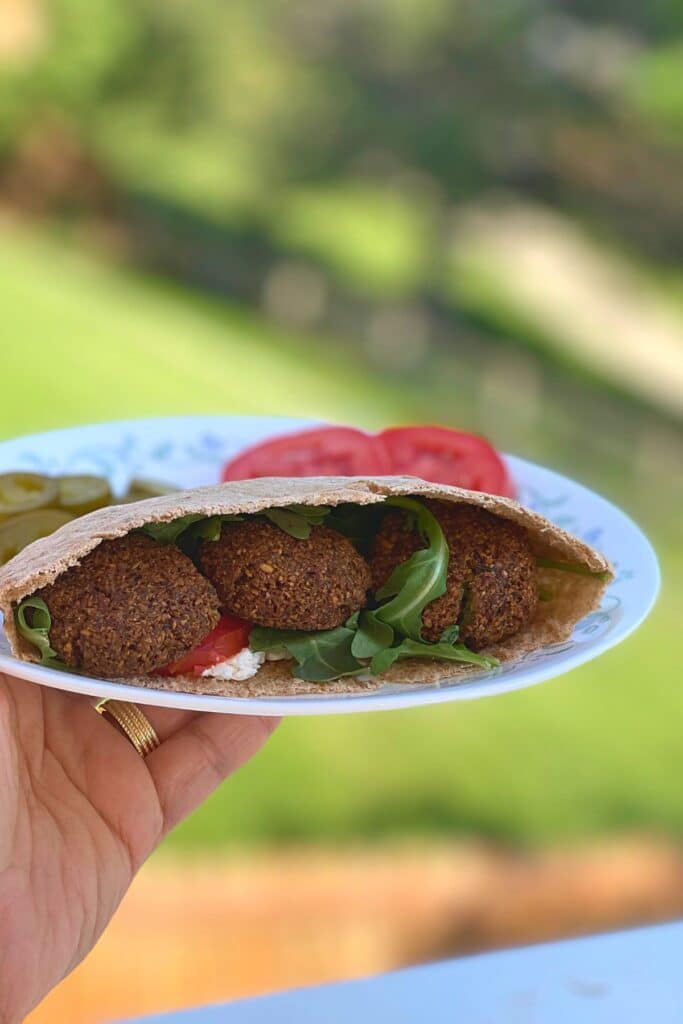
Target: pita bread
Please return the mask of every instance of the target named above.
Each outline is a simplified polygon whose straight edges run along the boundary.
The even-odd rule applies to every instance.
[[[255,514],[266,508],[293,504],[334,506],[343,503],[366,505],[382,502],[391,495],[407,495],[473,505],[522,525],[528,532],[535,553],[541,557],[580,564],[592,572],[613,574],[611,564],[594,548],[510,499],[427,482],[410,476],[377,477],[262,478],[221,484],[93,511],[28,546],[0,569],[0,608],[4,615],[4,628],[13,653],[22,660],[38,661],[35,649],[17,633],[13,612],[16,604],[75,565],[104,540],[120,537],[146,524],[168,522],[193,512],[208,516],[233,513]],[[423,659],[407,659],[398,662],[379,678],[347,678],[325,683],[311,683],[292,677],[292,660],[266,662],[253,678],[243,682],[189,676],[132,678],[119,681],[168,690],[244,697],[281,695],[353,693],[390,683],[433,684],[468,676],[477,669],[457,663]],[[539,585],[552,591],[552,601],[540,602],[534,620],[514,636],[485,650],[505,663],[539,648],[568,639],[576,623],[599,605],[608,582],[599,578],[539,567]]]

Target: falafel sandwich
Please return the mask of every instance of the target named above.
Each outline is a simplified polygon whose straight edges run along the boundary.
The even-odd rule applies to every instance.
[[[566,639],[577,622],[597,606],[613,572],[607,560],[588,545],[510,499],[429,483],[412,477],[350,478],[325,477],[301,479],[264,478],[222,484],[94,511],[25,548],[0,571],[0,604],[9,641],[16,656],[68,671],[157,688],[238,696],[350,691],[393,683],[434,683],[494,667],[540,647]]]

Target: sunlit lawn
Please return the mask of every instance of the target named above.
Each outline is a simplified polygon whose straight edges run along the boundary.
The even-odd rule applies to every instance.
[[[650,622],[631,640],[593,664],[541,687],[489,700],[412,711],[286,721],[262,756],[228,784],[169,841],[176,848],[275,838],[334,838],[414,832],[479,832],[522,841],[591,834],[627,826],[683,831],[683,691],[677,645],[683,602],[672,578],[681,561],[670,547],[660,551],[665,565],[665,595]],[[198,412],[270,412],[307,414],[372,424],[429,416],[429,401],[410,398],[350,364],[324,340],[314,345],[273,331],[229,304],[200,299],[73,254],[49,239],[9,233],[0,238],[0,298],[2,313],[3,399],[0,409],[0,432],[6,436],[72,423],[130,416]]]
[[[370,426],[409,417],[428,416],[428,401],[412,401],[396,387],[390,388],[361,370],[327,339],[314,346],[262,325],[256,318],[228,303],[214,301],[123,271],[112,270],[49,239],[12,232],[0,234],[0,326],[3,360],[0,435],[11,436],[48,427],[134,416],[193,413],[260,413],[306,415],[354,421]]]

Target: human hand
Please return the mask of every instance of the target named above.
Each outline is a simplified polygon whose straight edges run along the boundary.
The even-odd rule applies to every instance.
[[[0,1024],[16,1024],[89,952],[106,926],[142,863],[167,833],[205,799],[217,785],[258,751],[277,724],[278,719],[201,713],[146,707],[145,711],[162,744],[144,760],[128,740],[84,698],[0,674]]]

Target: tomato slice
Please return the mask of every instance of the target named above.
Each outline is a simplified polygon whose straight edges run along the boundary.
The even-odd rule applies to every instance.
[[[232,657],[247,645],[251,624],[235,616],[224,614],[214,629],[194,648],[181,658],[157,670],[156,674],[167,676],[184,675],[201,675],[204,670]]]
[[[484,439],[476,435],[436,426],[393,427],[384,431],[377,436],[387,450],[394,473],[414,475],[429,481],[459,486],[467,489],[511,497],[515,496],[515,487],[503,460],[494,448]]]
[[[345,476],[390,474],[392,470],[384,447],[375,436],[347,427],[332,426],[311,429],[271,439],[246,449],[225,465],[222,475],[224,481],[268,476],[283,477],[296,477],[338,475]]]

